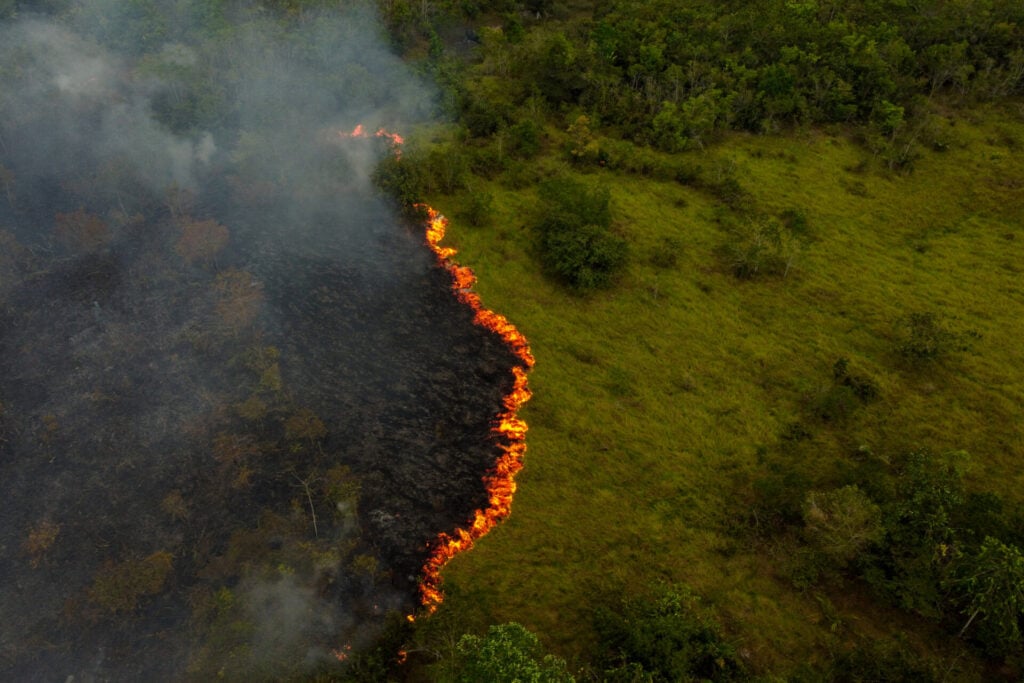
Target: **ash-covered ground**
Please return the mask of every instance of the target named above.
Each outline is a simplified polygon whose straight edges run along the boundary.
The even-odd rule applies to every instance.
[[[400,122],[430,115],[432,97],[377,40],[372,16],[359,11],[302,20],[283,32],[256,16],[235,17],[234,45],[188,32],[136,53],[112,49],[85,10],[57,18],[36,18],[0,26],[0,386],[0,676],[6,680],[261,680],[337,669],[337,652],[352,660],[375,643],[387,620],[415,610],[418,574],[431,540],[465,522],[487,500],[481,477],[500,453],[490,429],[517,362],[498,337],[472,324],[473,313],[452,296],[450,279],[423,242],[423,226],[401,220],[367,180],[387,141],[342,139],[331,131],[363,115]],[[218,116],[186,126],[173,116],[182,81],[194,91],[216,90]],[[389,93],[353,92],[368,76]]]

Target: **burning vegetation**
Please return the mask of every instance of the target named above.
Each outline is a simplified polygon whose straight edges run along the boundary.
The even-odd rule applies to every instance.
[[[476,510],[468,528],[459,528],[452,534],[444,533],[439,537],[423,570],[422,599],[427,612],[432,613],[443,600],[440,571],[452,557],[471,548],[477,540],[510,514],[513,495],[516,489],[515,476],[522,467],[527,425],[518,415],[519,408],[532,397],[527,385],[526,372],[535,362],[526,339],[504,316],[484,308],[480,298],[471,288],[476,280],[471,268],[457,265],[452,259],[456,253],[455,248],[439,246],[446,232],[447,219],[432,208],[425,206],[428,217],[427,242],[452,278],[452,287],[458,300],[473,310],[476,324],[498,335],[513,352],[521,365],[513,368],[514,385],[503,401],[504,410],[497,415],[492,432],[503,441],[503,452],[491,471],[484,478],[488,493],[488,507]]]
[[[180,36],[183,44],[127,48],[96,28],[88,39],[76,33],[92,14],[0,26],[0,61],[19,68],[0,71],[0,443],[0,493],[8,503],[0,515],[0,569],[8,579],[0,589],[0,679],[274,680],[339,669],[333,650],[345,654],[348,668],[368,667],[364,652],[420,604],[437,607],[441,564],[507,514],[526,432],[515,411],[529,397],[524,375],[532,360],[525,342],[509,322],[479,305],[469,271],[436,257],[369,186],[370,171],[385,146],[396,155],[403,138],[378,127],[358,128],[340,138],[378,140],[373,144],[326,145],[313,132],[372,111],[374,120],[410,121],[428,115],[409,103],[431,99],[365,28],[373,19],[356,14],[290,25],[314,51],[298,60],[263,18],[250,17],[229,51],[205,34]],[[384,103],[349,96],[369,72],[389,95]],[[236,65],[227,74],[206,67],[220,59]],[[438,248],[440,219],[430,224],[431,247]],[[203,89],[216,89],[219,99],[193,99]],[[394,666],[397,647],[379,664]],[[469,529],[445,533],[471,518]]]

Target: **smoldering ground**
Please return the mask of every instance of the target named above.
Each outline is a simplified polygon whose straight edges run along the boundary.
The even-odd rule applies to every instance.
[[[434,95],[387,49],[371,11],[364,7],[285,20],[241,5],[211,17],[188,4],[82,3],[51,17],[19,17],[0,28],[0,509],[0,673],[11,680],[203,680],[215,675],[247,680],[294,675],[372,643],[389,613],[414,609],[416,576],[429,542],[486,503],[480,476],[497,454],[489,425],[511,380],[513,358],[499,339],[472,325],[472,312],[457,303],[416,226],[404,225],[370,187],[369,174],[387,142],[338,137],[357,123],[401,129],[434,116]]]

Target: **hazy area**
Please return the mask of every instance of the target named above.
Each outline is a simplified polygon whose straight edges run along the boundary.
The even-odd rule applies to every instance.
[[[391,153],[386,141],[340,137],[358,123],[398,130],[434,116],[434,94],[386,49],[372,14],[359,9],[283,24],[248,13],[222,17],[221,34],[188,16],[164,15],[157,35],[138,30],[138,17],[116,3],[88,3],[53,18],[24,16],[0,29],[0,506],[0,678],[16,680],[141,680],[275,677],[337,664],[335,654],[373,644],[389,612],[402,615],[415,608],[417,574],[431,539],[462,522],[486,500],[480,477],[497,453],[489,425],[510,382],[513,359],[499,339],[472,325],[472,313],[452,298],[449,278],[423,244],[420,226],[405,224],[370,187],[369,175],[380,156]]]

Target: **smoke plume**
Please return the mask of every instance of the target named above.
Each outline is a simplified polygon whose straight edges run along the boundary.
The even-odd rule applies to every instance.
[[[435,116],[433,90],[391,53],[372,9],[362,5],[283,19],[253,6],[209,3],[81,2],[52,17],[24,16],[0,24],[0,523],[0,678],[15,680],[92,680],[275,679],[332,666],[373,644],[388,614],[415,609],[417,575],[431,539],[465,520],[487,500],[479,477],[499,453],[488,435],[515,361],[499,339],[475,326],[417,231],[371,190],[370,175],[389,142],[344,137],[357,124],[403,131]]]

